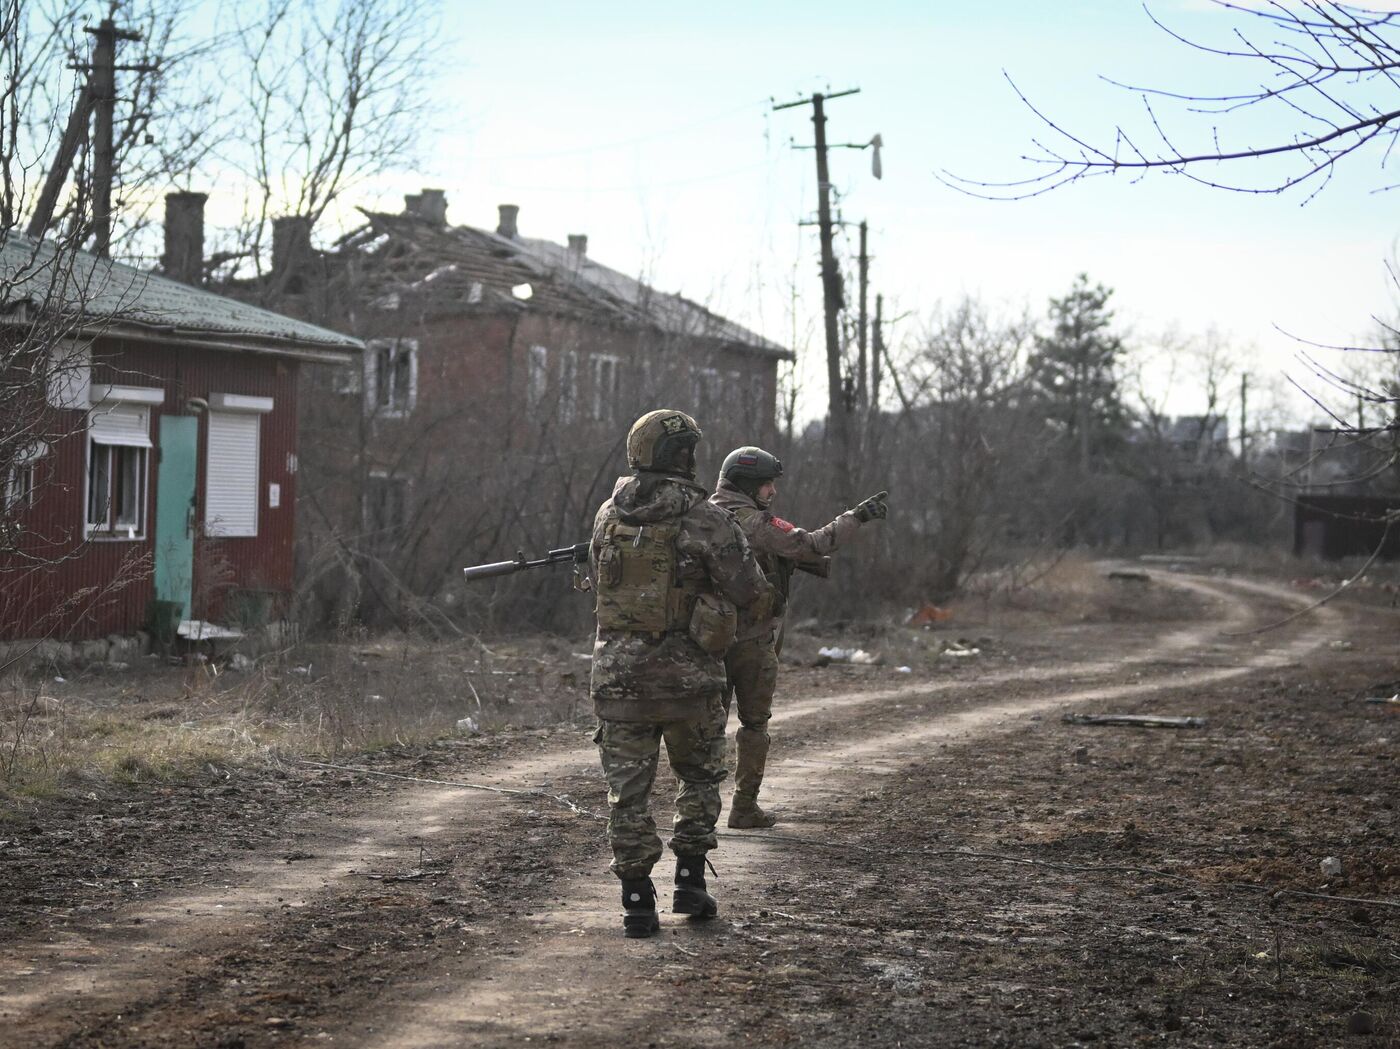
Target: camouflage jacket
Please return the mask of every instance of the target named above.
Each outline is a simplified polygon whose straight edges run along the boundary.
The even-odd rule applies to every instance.
[[[712,502],[735,515],[763,571],[774,588],[775,598],[773,606],[765,608],[762,602],[740,609],[737,639],[744,640],[763,636],[782,627],[792,572],[800,565],[813,567],[819,575],[825,575],[825,557],[850,540],[861,524],[853,511],[846,511],[821,528],[811,531],[800,528],[759,507],[753,498],[722,479],[711,497]]]
[[[677,476],[647,473],[619,478],[611,498],[602,504],[595,517],[590,560],[595,581],[606,526],[617,518],[627,525],[679,520],[680,530],[676,541],[678,573],[701,590],[717,593],[741,608],[768,594],[769,586],[733,516],[708,501],[702,487]],[[697,717],[722,696],[725,680],[723,657],[707,654],[682,629],[657,636],[599,628],[594,645],[590,690],[596,714],[603,719],[633,721],[670,721]]]

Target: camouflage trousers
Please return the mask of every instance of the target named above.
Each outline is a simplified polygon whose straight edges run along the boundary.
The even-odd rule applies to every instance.
[[[778,669],[778,659],[774,637],[770,635],[736,642],[726,654],[725,661],[729,687],[725,702],[726,714],[732,702],[737,709],[740,726],[736,734],[736,752],[735,793],[736,805],[751,806],[755,803],[764,774],[770,743],[767,727],[771,716]]]
[[[614,856],[611,868],[620,878],[645,878],[662,855],[662,843],[649,810],[650,795],[657,771],[661,741],[665,741],[669,763],[679,781],[670,847],[676,855],[703,856],[718,845],[714,829],[721,810],[720,786],[727,774],[725,763],[725,711],[717,695],[692,719],[657,723],[601,719],[595,737],[608,787],[610,814],[606,831]]]

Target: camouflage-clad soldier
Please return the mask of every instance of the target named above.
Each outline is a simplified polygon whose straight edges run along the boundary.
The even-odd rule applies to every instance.
[[[600,723],[595,737],[609,789],[610,816],[607,831],[614,857],[611,868],[622,881],[625,935],[645,938],[660,929],[650,873],[663,851],[648,805],[663,739],[679,785],[671,846],[678,860],[672,911],[703,919],[716,914],[716,900],[706,891],[705,856],[717,843],[714,829],[721,807],[720,786],[725,776],[724,652],[733,641],[737,609],[767,594],[769,587],[733,517],[707,500],[707,491],[694,482],[695,447],[702,433],[692,418],[677,410],[657,410],[642,416],[629,431],[627,461],[636,474],[618,479],[611,497],[596,512],[589,558],[597,599],[598,628],[593,655],[590,694]]]
[[[773,589],[772,598],[740,610],[735,642],[725,657],[727,676],[740,721],[736,736],[735,788],[727,821],[730,828],[761,828],[774,826],[778,818],[760,807],[757,800],[770,747],[768,723],[771,718],[785,610],[793,571],[799,569],[824,577],[829,573],[830,555],[850,539],[863,523],[887,516],[886,492],[870,497],[817,530],[807,531],[777,517],[769,510],[782,470],[781,460],[760,448],[749,446],[733,450],[724,461],[712,502],[735,515]]]

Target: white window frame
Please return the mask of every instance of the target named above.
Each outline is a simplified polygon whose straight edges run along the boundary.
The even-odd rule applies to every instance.
[[[609,422],[614,419],[621,399],[621,358],[614,355],[599,354],[592,357],[593,386],[592,419]]]
[[[547,396],[549,387],[549,349],[543,345],[531,345],[527,352],[527,374],[526,383],[527,403],[530,408],[537,408],[543,405]]]
[[[150,477],[150,408],[147,403],[123,404],[109,401],[89,411],[85,462],[83,511],[84,537],[96,540],[137,541],[146,539]],[[129,492],[130,499],[121,501],[125,506],[115,506],[118,491]],[[101,508],[94,502],[99,486],[105,490]],[[126,482],[123,490],[117,487],[122,480]]]
[[[382,418],[404,418],[411,414],[416,406],[418,392],[419,344],[417,339],[405,338],[369,340],[364,358],[364,401],[366,414]],[[406,385],[395,365],[397,358],[407,356]],[[388,368],[381,368],[381,360],[387,360]]]
[[[49,405],[54,408],[87,410],[91,405],[91,344],[63,340],[51,346],[48,353],[47,398]]]
[[[558,408],[557,413],[559,421],[564,424],[572,423],[578,415],[579,401],[579,353],[570,349],[562,354],[560,361]]]
[[[5,480],[3,499],[5,511],[18,512],[34,505],[37,486],[37,463],[48,453],[48,445],[41,441],[34,441],[16,450]]]
[[[274,408],[273,398],[213,392],[210,396],[210,410],[207,414],[204,512],[204,533],[219,538],[255,538],[258,534],[263,492],[261,473],[261,419]],[[226,465],[226,456],[239,456],[232,472]]]

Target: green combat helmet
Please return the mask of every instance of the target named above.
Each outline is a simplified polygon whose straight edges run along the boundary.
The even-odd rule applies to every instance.
[[[736,481],[743,479],[764,482],[776,479],[783,475],[783,465],[777,457],[762,449],[754,446],[745,446],[730,452],[724,460],[721,469],[721,476],[727,480]]]
[[[695,420],[685,413],[672,409],[661,409],[646,413],[633,424],[627,438],[627,462],[632,470],[680,474],[689,477],[694,477],[694,449],[703,434]]]
[[[723,461],[720,472],[721,478],[740,490],[759,503],[761,508],[766,508],[766,501],[759,500],[758,492],[763,485],[783,475],[782,463],[775,455],[755,446],[745,446],[730,452]]]

